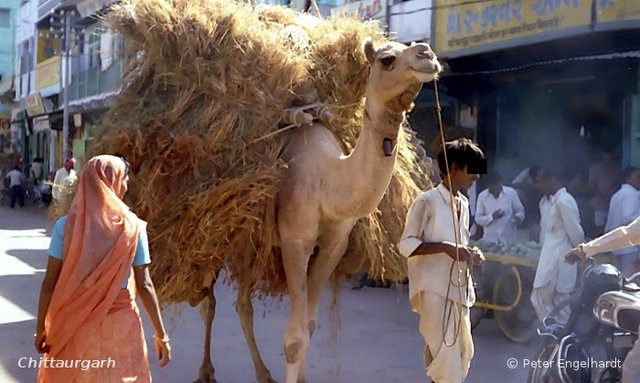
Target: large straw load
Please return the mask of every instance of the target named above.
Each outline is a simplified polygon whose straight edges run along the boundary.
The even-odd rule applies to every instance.
[[[281,7],[263,6],[254,9],[251,5],[227,0],[127,0],[113,7],[107,21],[123,36],[131,53],[131,65],[115,105],[106,115],[104,127],[95,140],[91,152],[121,154],[129,160],[133,169],[127,201],[136,213],[147,222],[153,263],[151,270],[161,302],[187,301],[194,305],[201,301],[219,270],[225,268],[230,282],[250,283],[258,296],[277,295],[285,292],[286,284],[279,249],[276,223],[278,187],[286,165],[281,158],[288,134],[283,129],[283,111],[289,107],[324,102],[334,117],[331,125],[347,150],[353,147],[362,122],[368,63],[362,51],[363,42],[369,35],[377,45],[386,41],[378,25],[343,16],[321,19]],[[393,281],[403,280],[406,274],[405,262],[396,249],[408,207],[420,189],[428,187],[429,182],[407,134],[403,132],[395,172],[389,189],[377,212],[358,222],[351,235],[347,254],[334,276],[338,278],[359,269],[368,269],[371,275]]]

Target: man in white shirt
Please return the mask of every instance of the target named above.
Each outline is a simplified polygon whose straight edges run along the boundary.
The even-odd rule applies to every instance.
[[[476,223],[484,228],[483,240],[492,242],[515,243],[517,239],[517,226],[524,222],[525,214],[523,205],[514,189],[501,184],[501,177],[499,173],[495,171],[486,176],[488,188],[481,192],[478,198],[475,219]]]
[[[578,259],[584,263],[590,258],[599,253],[604,253],[640,245],[640,217],[628,225],[620,227],[608,233],[585,244],[580,244],[566,254],[565,258],[568,262],[573,263]],[[622,383],[638,383],[638,372],[640,369],[640,342],[636,342],[633,347],[629,352],[623,363],[623,370]],[[640,271],[636,264],[636,271]]]
[[[475,296],[469,263],[483,261],[482,253],[477,249],[468,247],[469,235],[469,211],[467,199],[460,193],[460,189],[469,187],[478,178],[478,174],[467,174],[467,168],[471,169],[475,161],[482,161],[485,154],[469,139],[459,139],[446,144],[445,148],[450,166],[449,170],[445,165],[443,150],[438,155],[438,166],[444,181],[436,187],[422,194],[414,201],[408,213],[405,228],[398,246],[400,253],[408,258],[409,294],[412,310],[420,314],[419,330],[425,341],[424,360],[427,374],[435,382],[459,383],[465,380],[473,353],[469,309],[475,303]],[[450,185],[447,176],[449,171],[452,178]]]
[[[640,169],[634,167],[626,168],[623,174],[624,182],[620,188],[612,197],[609,206],[609,211],[605,228],[605,232],[609,232],[623,226],[628,225],[640,216]],[[619,267],[625,276],[629,276],[636,271],[636,264],[639,260],[638,255],[638,247],[634,246],[612,251],[612,254],[616,255]]]
[[[72,185],[77,179],[76,171],[73,169],[77,161],[73,158],[70,158],[65,162],[63,167],[57,171],[54,180],[52,191],[52,197],[56,203],[60,203],[64,194],[64,189]]]
[[[542,247],[533,286],[531,301],[539,319],[542,320],[551,313],[557,304],[569,296],[574,291],[577,277],[577,266],[566,262],[564,256],[569,250],[584,241],[584,232],[580,222],[580,217],[577,203],[574,198],[563,185],[564,177],[560,171],[546,168],[542,170],[537,178],[537,184],[544,196],[540,201],[541,223],[540,239]],[[570,309],[567,307],[559,313],[558,320],[565,323],[568,318]]]
[[[9,171],[5,176],[5,178],[9,179],[9,187],[11,194],[11,202],[10,206],[12,209],[15,208],[16,201],[18,201],[20,207],[23,208],[24,206],[24,197],[23,192],[24,176],[17,165],[13,170]]]

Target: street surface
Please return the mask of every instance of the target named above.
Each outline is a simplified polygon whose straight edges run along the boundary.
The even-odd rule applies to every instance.
[[[418,316],[410,311],[405,285],[401,290],[370,288],[354,291],[347,284],[341,289],[338,312],[330,310],[331,292],[327,289],[319,322],[307,358],[307,381],[311,383],[412,383],[427,382],[422,367],[423,341],[417,330]],[[20,357],[38,357],[32,345],[39,290],[45,270],[51,223],[47,221],[45,210],[32,208],[11,210],[0,206],[0,383],[34,382],[38,371],[19,367]],[[152,340],[152,329],[145,316],[144,323],[154,382],[169,383],[191,382],[196,379],[202,356],[203,326],[197,309],[186,306],[176,306],[165,312],[164,317],[172,339],[173,360],[167,367],[159,369]],[[532,358],[536,345],[519,345],[509,342],[499,331],[493,320],[485,318],[473,333],[476,349],[467,383],[526,382],[527,369],[522,367],[524,358]],[[218,383],[254,383],[253,367],[233,305],[236,295],[230,287],[219,285],[216,290],[218,301],[213,340],[213,357]],[[283,381],[284,366],[282,339],[288,316],[287,301],[255,302],[256,335],[263,356],[275,379]],[[507,362],[511,357],[520,363],[514,370],[507,367]]]

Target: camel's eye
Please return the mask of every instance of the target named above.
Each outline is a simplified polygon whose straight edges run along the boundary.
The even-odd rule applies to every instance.
[[[380,59],[380,61],[385,67],[389,67],[391,65],[395,62],[396,58],[395,56],[385,56]]]

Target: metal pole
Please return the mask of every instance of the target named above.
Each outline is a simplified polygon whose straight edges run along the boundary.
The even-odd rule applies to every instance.
[[[387,2],[385,8],[385,24],[386,22],[385,29],[388,35],[389,35],[391,31],[391,27],[390,23],[391,17],[391,0],[387,0]]]
[[[65,30],[64,35],[64,52],[63,57],[64,61],[64,72],[63,87],[64,91],[63,96],[63,104],[64,102],[63,111],[63,162],[70,157],[69,144],[68,140],[69,132],[69,100],[68,89],[70,70],[70,62],[69,58],[70,54],[71,30],[71,20],[70,16],[71,12],[67,10],[64,16],[64,26]]]

